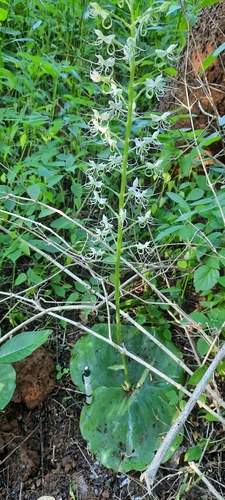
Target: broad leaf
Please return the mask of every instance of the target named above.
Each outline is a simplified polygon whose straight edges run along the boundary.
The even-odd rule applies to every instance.
[[[187,200],[191,201],[200,200],[204,194],[204,191],[203,190],[199,188],[196,188],[192,190],[189,194],[187,198]]]
[[[219,270],[217,269],[211,268],[206,265],[201,265],[203,266],[198,267],[196,271],[194,273],[194,284],[196,292],[201,291],[199,290],[206,291],[211,290],[213,286],[218,282],[219,274]]]
[[[168,430],[176,416],[176,409],[170,405],[170,399],[167,393],[171,386],[164,380],[154,374],[152,374],[140,364],[131,359],[127,358],[131,390],[127,392],[124,388],[124,370],[111,368],[117,366],[121,367],[121,356],[114,348],[102,340],[90,335],[82,337],[73,348],[70,368],[73,382],[84,392],[82,373],[85,366],[89,366],[92,375],[93,401],[91,405],[85,405],[81,413],[80,427],[83,437],[88,441],[90,450],[104,465],[117,471],[144,470],[151,460],[163,437]],[[183,371],[174,361],[135,327],[122,325],[122,340],[130,351],[134,352],[144,360],[172,378],[175,378],[177,382],[182,380]],[[152,329],[147,329],[174,353],[179,354],[173,343],[167,340]],[[107,335],[107,325],[95,325],[94,330],[103,337]],[[182,439],[181,434],[173,444],[167,457],[172,454]],[[115,338],[116,325],[111,325],[111,335]]]
[[[0,363],[12,363],[21,360],[25,358],[46,341],[48,337],[52,332],[52,330],[44,330],[42,331],[37,331],[25,332],[18,334],[14,337],[7,341],[0,348]]]
[[[198,461],[200,458],[203,452],[201,447],[199,446],[195,446],[190,448],[189,448],[185,455],[184,459],[188,462],[191,461]]]

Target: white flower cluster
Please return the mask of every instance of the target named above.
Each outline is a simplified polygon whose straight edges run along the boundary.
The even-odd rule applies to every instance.
[[[88,12],[89,17],[101,18],[102,29],[95,29],[96,40],[93,47],[101,49],[102,54],[95,54],[96,60],[91,64],[90,77],[103,96],[108,97],[108,101],[104,108],[96,106],[92,111],[92,115],[89,121],[89,134],[97,144],[102,145],[101,160],[89,160],[86,172],[87,178],[86,188],[91,191],[90,202],[102,209],[109,204],[106,193],[108,189],[112,196],[120,196],[109,183],[110,174],[123,174],[125,164],[130,178],[133,172],[140,170],[148,177],[161,176],[163,172],[163,160],[155,158],[155,150],[161,147],[160,136],[160,130],[165,129],[169,126],[169,112],[159,113],[155,112],[145,113],[144,120],[146,124],[144,130],[139,125],[143,119],[137,110],[141,95],[148,99],[155,98],[159,100],[164,94],[166,83],[162,73],[151,75],[137,81],[133,78],[133,93],[132,102],[129,101],[129,90],[123,83],[126,73],[135,75],[135,65],[141,63],[136,59],[146,50],[141,48],[140,39],[149,30],[149,26],[153,26],[158,23],[160,12],[166,12],[169,4],[165,2],[147,9],[135,21],[132,36],[128,36],[124,43],[113,34],[110,30],[113,18],[118,19],[118,15],[114,13],[101,8],[98,4],[92,2],[89,7]],[[130,180],[124,191],[124,205],[117,216],[117,222],[120,228],[128,226],[129,214],[129,202],[136,209],[136,221],[142,228],[152,221],[151,211],[148,206],[150,189],[144,189],[135,172],[135,179]],[[158,61],[157,68],[161,68],[165,59],[174,59],[176,44],[171,44],[166,50],[156,49],[155,56]],[[115,231],[105,214],[97,231],[98,238],[103,240]],[[129,142],[126,135],[128,118],[132,114]],[[138,252],[147,252],[149,243],[145,243],[143,247],[139,243]],[[125,20],[123,28],[129,27]],[[124,151],[128,151],[127,158]],[[125,73],[121,72],[125,67]],[[113,211],[115,217],[113,201]]]

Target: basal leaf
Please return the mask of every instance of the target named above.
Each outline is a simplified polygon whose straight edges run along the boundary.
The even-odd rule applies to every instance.
[[[118,351],[104,341],[89,334],[78,341],[73,349],[70,367],[71,375],[74,383],[84,392],[82,373],[86,365],[91,369],[93,393],[93,402],[89,405],[85,405],[81,413],[80,427],[82,435],[89,442],[89,448],[105,466],[109,467],[116,471],[143,470],[150,462],[163,437],[176,417],[176,408],[169,403],[171,399],[168,395],[171,385],[157,375],[151,373],[140,364],[128,358],[128,369],[131,388],[128,392],[124,386],[124,371],[121,365],[121,357]],[[122,325],[121,332],[122,340],[130,351],[134,352],[144,360],[178,381],[182,381],[183,373],[178,364],[174,361],[135,327],[128,325]],[[158,334],[152,329],[147,329],[173,352],[178,354],[177,350],[171,341],[165,339],[163,335]],[[101,324],[94,327],[95,331],[103,337],[108,336],[108,325]],[[182,441],[182,432],[173,444],[167,459]],[[115,339],[116,325],[111,325],[111,336]]]

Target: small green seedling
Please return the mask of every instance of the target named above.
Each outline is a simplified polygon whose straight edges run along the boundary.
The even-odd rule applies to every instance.
[[[61,380],[61,379],[63,376],[68,374],[70,370],[69,368],[64,368],[59,364],[57,364],[56,367],[57,372],[56,377],[57,380]]]

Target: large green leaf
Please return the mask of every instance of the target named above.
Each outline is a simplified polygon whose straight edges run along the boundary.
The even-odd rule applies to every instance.
[[[52,330],[41,330],[43,331],[38,331],[24,332],[19,334],[7,341],[3,345],[0,349],[0,363],[12,363],[21,360],[25,358],[30,354],[38,347],[44,343],[52,332]],[[0,382],[1,384],[1,377]]]
[[[0,410],[3,410],[7,404],[8,404],[12,397],[16,386],[16,373],[13,367],[9,364],[0,364]]]
[[[176,409],[169,405],[168,391],[172,386],[156,375],[152,374],[140,364],[127,357],[131,389],[128,393],[124,388],[124,370],[117,369],[121,363],[120,353],[104,341],[91,335],[87,335],[81,338],[74,347],[71,360],[71,375],[74,383],[83,391],[82,372],[84,367],[88,365],[92,372],[93,400],[91,405],[85,405],[81,413],[80,426],[83,437],[88,441],[90,450],[104,465],[117,471],[142,470],[146,468],[176,415]],[[177,381],[182,381],[183,370],[174,361],[135,327],[122,325],[122,340],[130,351],[134,352],[144,360]],[[151,329],[147,329],[173,352],[179,355],[178,351],[172,343]],[[107,336],[107,325],[98,325],[93,329],[103,336]],[[182,439],[181,434],[173,444],[168,456],[172,454]],[[111,325],[112,335],[115,339],[115,325]]]
[[[203,266],[198,267],[194,273],[194,284],[196,292],[201,291],[199,290],[206,291],[212,289],[212,288],[217,282],[220,274],[218,269],[211,268],[206,265],[201,265]]]

